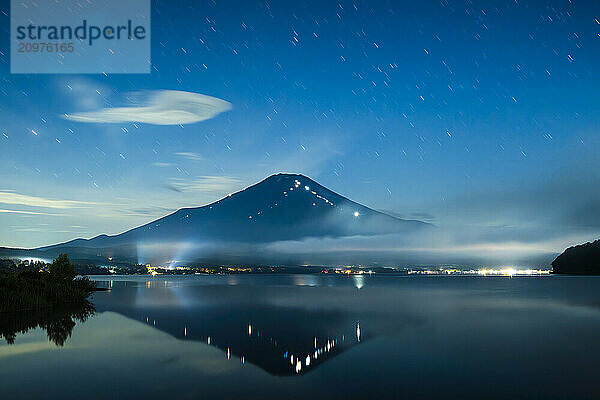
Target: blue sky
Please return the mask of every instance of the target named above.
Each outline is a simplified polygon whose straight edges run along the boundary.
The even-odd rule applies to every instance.
[[[144,75],[11,75],[9,65],[9,2],[1,1],[0,87],[0,245],[30,247],[104,233],[115,234],[185,206],[201,206],[279,171],[304,173],[329,188],[373,208],[427,220],[451,231],[474,232],[470,242],[515,244],[560,251],[564,245],[597,237],[600,230],[599,156],[599,118],[600,4],[570,1],[278,2],[224,2],[152,1],[152,74]],[[180,125],[81,122],[65,119],[64,115],[141,103],[166,89],[210,95],[231,103],[233,108],[205,121]]]

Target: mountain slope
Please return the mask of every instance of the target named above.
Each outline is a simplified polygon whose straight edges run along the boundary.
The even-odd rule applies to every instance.
[[[186,243],[187,247],[201,246],[207,243],[227,243],[250,246],[282,240],[298,240],[309,237],[338,237],[358,235],[373,235],[389,233],[409,233],[430,226],[420,221],[404,220],[376,211],[352,201],[322,186],[305,176],[293,174],[277,174],[243,190],[203,207],[185,208],[149,223],[114,236],[101,235],[90,239],[76,239],[65,243],[35,249],[50,255],[64,251],[88,257],[102,257],[137,258],[141,247]]]

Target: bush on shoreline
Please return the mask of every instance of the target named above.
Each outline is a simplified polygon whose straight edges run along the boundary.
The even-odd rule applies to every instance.
[[[12,272],[0,271],[0,312],[11,312],[42,309],[65,303],[73,303],[85,301],[90,294],[95,290],[95,284],[86,277],[75,278],[75,269],[73,265],[65,254],[61,254],[51,265],[38,262]]]

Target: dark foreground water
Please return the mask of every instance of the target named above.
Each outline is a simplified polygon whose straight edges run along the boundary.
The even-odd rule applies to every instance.
[[[355,399],[600,399],[600,279],[589,277],[443,277],[235,275],[231,276],[192,276],[157,278],[135,277],[99,277],[100,285],[113,288],[110,292],[97,292],[92,299],[97,311],[94,315],[76,310],[45,317],[44,323],[9,321],[11,325],[28,332],[12,334],[10,345],[3,338],[0,347],[0,399],[62,398],[172,399],[305,399],[328,398]]]

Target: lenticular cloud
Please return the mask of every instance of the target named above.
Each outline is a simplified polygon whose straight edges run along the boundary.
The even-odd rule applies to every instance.
[[[127,107],[106,108],[98,110],[63,115],[66,119],[79,122],[96,123],[143,123],[159,125],[169,125],[190,124],[210,119],[221,113],[231,109],[232,105],[227,101],[197,93],[168,90],[152,91],[146,104]]]

